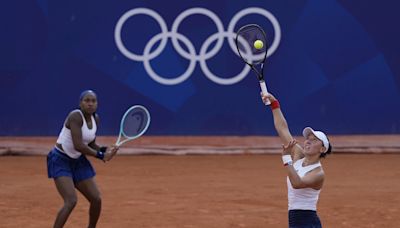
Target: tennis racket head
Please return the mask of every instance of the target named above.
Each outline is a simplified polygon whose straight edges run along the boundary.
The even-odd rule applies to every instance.
[[[120,127],[120,131],[118,139],[116,145],[119,146],[126,142],[137,138],[143,135],[147,130],[150,124],[150,114],[148,110],[144,106],[140,105],[134,105],[127,110],[124,114],[121,120]]]
[[[257,76],[261,81],[263,78],[263,65],[267,58],[268,44],[266,34],[260,26],[256,24],[247,24],[249,25],[242,26],[237,32],[235,41],[238,53],[242,60],[247,64],[254,70],[256,71]],[[262,47],[257,49],[254,44],[257,40],[261,41],[263,45]],[[256,66],[258,66],[260,69],[257,70]]]

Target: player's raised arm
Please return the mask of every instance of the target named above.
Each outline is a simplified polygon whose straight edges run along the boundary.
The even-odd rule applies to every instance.
[[[264,103],[268,101],[272,102],[270,106],[272,111],[274,123],[275,128],[282,142],[282,144],[286,145],[293,141],[293,138],[291,134],[286,120],[280,108],[280,106],[279,102],[275,97],[275,96],[270,93],[269,93],[265,95],[261,94]],[[303,150],[301,146],[297,144],[296,144],[291,152],[294,161],[295,161],[303,157]]]

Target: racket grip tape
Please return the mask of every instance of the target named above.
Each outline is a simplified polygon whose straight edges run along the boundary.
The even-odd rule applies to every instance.
[[[268,93],[268,92],[265,81],[264,80],[260,80],[260,84],[261,90],[263,94],[263,95],[267,95]],[[270,105],[271,103],[269,99],[268,98],[265,104],[266,105]]]

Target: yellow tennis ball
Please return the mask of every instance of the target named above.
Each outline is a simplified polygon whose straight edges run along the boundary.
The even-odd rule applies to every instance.
[[[256,40],[254,43],[254,47],[257,49],[262,49],[263,47],[263,42],[260,40]]]

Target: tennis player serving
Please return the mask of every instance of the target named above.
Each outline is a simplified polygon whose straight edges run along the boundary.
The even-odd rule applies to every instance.
[[[264,103],[270,100],[273,117],[275,127],[278,134],[283,143],[282,161],[288,172],[287,182],[288,192],[289,228],[304,228],[309,227],[318,228],[322,227],[320,220],[317,214],[317,204],[320,192],[323,186],[325,174],[321,164],[320,159],[331,153],[332,148],[328,139],[325,133],[321,131],[316,131],[309,127],[304,128],[303,133],[305,140],[303,147],[300,146],[292,136],[290,132],[285,118],[281,110],[278,100],[271,94],[261,94]]]
[[[97,127],[99,123],[99,117],[96,113],[97,107],[97,95],[91,90],[82,91],[80,98],[79,109],[70,112],[63,125],[55,146],[49,153],[47,157],[47,163],[48,177],[53,178],[57,189],[64,201],[64,204],[58,213],[53,228],[63,227],[77,202],[77,197],[75,188],[83,194],[90,203],[89,216],[89,228],[95,228],[101,212],[101,198],[99,190],[94,179],[95,171],[86,156],[93,156],[105,162],[111,160],[117,152],[119,148],[117,146],[105,147],[101,147],[95,143]]]

